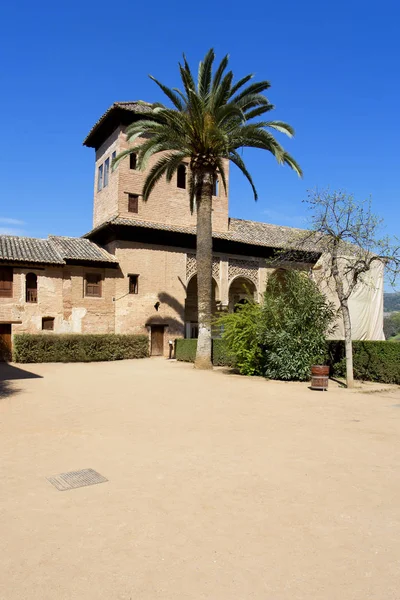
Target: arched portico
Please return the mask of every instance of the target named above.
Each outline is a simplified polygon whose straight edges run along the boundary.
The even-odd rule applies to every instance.
[[[257,301],[257,289],[254,283],[249,279],[243,276],[238,276],[231,281],[229,287],[229,312],[234,312],[236,305],[244,303],[250,301]]]

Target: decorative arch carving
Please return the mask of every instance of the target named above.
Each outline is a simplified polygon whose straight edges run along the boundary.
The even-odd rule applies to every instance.
[[[255,262],[250,260],[242,259],[229,259],[228,272],[228,276],[229,282],[238,277],[244,277],[250,280],[258,289],[258,285],[259,265]]]
[[[187,254],[186,269],[186,281],[189,281],[193,275],[197,274],[197,263],[195,254]],[[212,275],[218,283],[220,279],[220,259],[217,257],[213,257],[212,262]]]

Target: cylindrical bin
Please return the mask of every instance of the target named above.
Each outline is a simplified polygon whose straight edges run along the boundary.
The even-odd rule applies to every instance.
[[[329,366],[317,365],[311,366],[311,389],[316,390],[323,390],[323,391],[328,389]]]

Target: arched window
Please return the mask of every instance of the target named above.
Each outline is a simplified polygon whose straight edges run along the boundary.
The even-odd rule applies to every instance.
[[[213,196],[218,196],[219,194],[219,180],[217,176],[215,176],[213,180]]]
[[[177,187],[182,189],[186,189],[186,167],[184,164],[180,164],[177,170]]]
[[[26,276],[26,302],[29,303],[37,303],[37,275],[33,273],[28,273]]]

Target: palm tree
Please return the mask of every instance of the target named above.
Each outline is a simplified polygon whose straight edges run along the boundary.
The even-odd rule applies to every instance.
[[[224,160],[228,159],[240,169],[251,185],[256,201],[257,192],[251,176],[238,150],[244,147],[258,148],[269,151],[279,163],[286,164],[300,176],[302,172],[298,164],[279,144],[269,130],[274,130],[292,137],[294,132],[291,126],[281,121],[252,121],[275,108],[262,93],[271,86],[267,81],[249,83],[254,76],[250,74],[234,83],[232,71],[227,71],[228,56],[224,57],[213,73],[214,52],[211,48],[200,63],[196,82],[185,57],[179,67],[183,90],[168,88],[152,76],[151,79],[159,86],[174,107],[169,108],[160,103],[154,104],[146,115],[133,123],[126,129],[127,139],[131,142],[142,137],[140,145],[128,149],[118,155],[113,166],[133,151],[137,154],[137,168],[144,170],[150,157],[160,153],[160,158],[149,171],[143,187],[143,200],[146,201],[157,182],[165,176],[169,183],[184,159],[190,161],[189,193],[190,207],[197,207],[197,250],[198,314],[199,330],[195,367],[205,369],[212,368],[211,357],[212,342],[211,337],[212,258],[212,207],[213,183],[218,175],[226,192]]]

